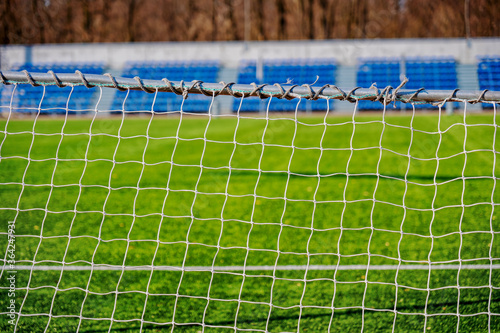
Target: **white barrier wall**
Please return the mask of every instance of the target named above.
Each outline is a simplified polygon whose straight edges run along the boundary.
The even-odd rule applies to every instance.
[[[0,48],[1,69],[6,70],[14,64],[28,61],[37,62],[104,62],[109,68],[120,68],[128,61],[169,60],[220,60],[222,65],[226,67],[236,67],[241,59],[286,58],[325,58],[333,57],[338,61],[339,65],[354,66],[360,57],[433,56],[453,56],[460,64],[472,64],[476,62],[477,56],[488,55],[500,55],[500,38],[479,38],[470,40],[462,39],[388,39],[354,40],[299,41],[265,42],[175,42],[151,43],[113,43],[91,44],[51,44],[28,46],[4,46]]]

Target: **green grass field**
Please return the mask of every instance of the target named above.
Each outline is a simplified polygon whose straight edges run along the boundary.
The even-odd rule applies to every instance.
[[[350,117],[328,117],[326,128],[321,117],[301,117],[297,123],[292,119],[235,118],[209,118],[203,115],[181,118],[157,115],[152,119],[130,115],[124,119],[112,117],[55,119],[12,119],[0,138],[0,226],[0,256],[4,259],[7,246],[7,222],[16,219],[16,258],[18,265],[57,266],[89,266],[96,264],[135,266],[150,265],[159,266],[346,265],[390,265],[423,263],[429,259],[435,263],[487,265],[500,263],[500,242],[499,214],[491,202],[500,203],[500,190],[492,177],[500,168],[492,150],[500,151],[492,115],[470,115],[464,128],[462,115],[442,117],[440,130],[436,114],[415,116],[387,116],[385,126],[380,115],[357,116],[354,126]],[[292,270],[232,272],[145,270],[86,270],[79,271],[19,270],[16,275],[16,309],[22,313],[17,331],[33,332],[54,332],[103,332],[170,331],[175,321],[175,331],[196,332],[204,330],[208,332],[233,332],[235,328],[249,330],[324,332],[330,331],[374,331],[423,332],[462,332],[500,330],[500,270],[480,269],[384,270]],[[0,277],[0,331],[13,331],[6,314],[9,300],[7,274]],[[3,132],[7,122],[1,119],[0,128]],[[412,157],[408,168],[408,151]]]

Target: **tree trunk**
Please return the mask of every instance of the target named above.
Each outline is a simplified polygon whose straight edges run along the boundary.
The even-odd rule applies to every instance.
[[[128,41],[130,42],[134,42],[136,38],[135,33],[134,23],[134,19],[136,4],[136,0],[130,0],[129,4],[128,5],[128,18],[127,23],[128,37]]]
[[[285,8],[284,3],[285,0],[277,0],[277,7],[279,15],[278,28],[278,39],[281,40],[285,40],[287,35],[286,30],[286,29]]]

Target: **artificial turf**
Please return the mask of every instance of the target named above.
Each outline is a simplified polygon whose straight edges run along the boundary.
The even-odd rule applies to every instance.
[[[436,113],[412,116],[386,115],[327,116],[298,116],[298,121],[292,116],[209,117],[205,114],[178,117],[167,114],[83,117],[0,120],[0,223],[0,257],[5,258],[8,221],[16,220],[16,260],[18,265],[89,266],[93,263],[121,266],[153,266],[356,265],[399,265],[434,263],[487,265],[500,263],[500,244],[497,205],[500,201],[500,189],[494,177],[500,166],[496,161],[497,133],[494,115],[467,115],[465,127],[463,115],[437,117]],[[175,321],[174,331],[232,332],[236,330],[305,331],[434,331],[442,332],[500,330],[500,271],[493,269],[435,269],[427,270],[384,269],[260,271],[101,270],[63,271],[19,270],[16,274],[16,310],[22,309],[17,331],[93,332],[98,331],[170,331]],[[6,268],[0,279],[0,331],[12,331],[5,310],[9,301]]]

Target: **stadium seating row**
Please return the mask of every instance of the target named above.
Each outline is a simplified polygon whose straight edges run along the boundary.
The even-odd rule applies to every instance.
[[[479,58],[477,71],[478,73],[479,87],[482,91],[483,89],[496,90],[500,90],[500,56],[487,56]]]
[[[248,84],[254,82],[259,84],[266,83],[295,84],[313,84],[318,85],[333,84],[335,81],[336,67],[336,63],[334,59],[279,59],[275,60],[265,60],[258,67],[256,61],[243,61],[240,66],[237,83]],[[293,111],[297,110],[301,111],[312,110],[325,110],[327,101],[323,100],[313,101],[309,101],[305,100],[298,104],[296,102],[282,99],[274,101],[269,106],[269,111]],[[267,104],[256,99],[250,103],[244,103],[240,106],[237,102],[233,103],[233,111],[258,111],[266,109]],[[328,101],[331,110],[333,107],[332,101]]]
[[[411,78],[405,88],[414,89],[418,88],[452,90],[458,86],[456,61],[450,57],[413,57],[404,59],[398,58],[367,58],[359,59],[356,74],[356,86],[368,87],[375,83],[380,87],[399,85],[403,74]],[[281,59],[265,60],[260,62],[245,60],[241,62],[238,71],[237,83],[245,84],[253,83],[312,84],[319,86],[326,84],[335,84],[337,65],[333,58],[322,59]],[[13,104],[22,112],[34,112],[40,107],[44,112],[65,113],[66,107],[70,110],[87,110],[92,107],[95,97],[93,91],[82,87],[67,88],[61,89],[54,86],[47,86],[44,91],[25,85],[17,87]],[[137,76],[148,79],[167,78],[173,81],[183,81],[201,80],[207,82],[218,82],[220,65],[218,61],[208,61],[182,61],[130,62],[125,65],[121,76],[130,77]],[[13,66],[12,70],[27,70],[33,72],[45,72],[51,70],[57,73],[71,73],[77,70],[90,74],[102,74],[106,66],[102,63],[52,63],[50,64],[26,64]],[[500,56],[485,56],[478,58],[477,72],[480,89],[500,90]],[[111,108],[118,111],[123,109],[131,111],[150,110],[155,95],[136,91],[124,92],[116,91]],[[328,102],[333,109],[332,101],[301,101],[298,106],[294,101],[275,99],[270,105],[270,111],[287,111],[324,110]],[[159,94],[153,107],[155,111],[179,110],[183,101],[182,97],[172,94]],[[181,109],[188,112],[207,112],[210,106],[211,98],[200,95],[193,95],[185,101]],[[266,109],[267,103],[256,98],[251,98],[240,107],[239,101],[235,100],[233,104],[233,111],[258,111]],[[362,100],[359,104],[359,110],[382,109],[382,104]],[[430,105],[419,105],[420,108],[428,108]],[[7,95],[6,88],[2,95]]]
[[[412,79],[406,84],[405,88],[412,89],[417,89],[423,87],[427,89],[452,90],[458,87],[457,77],[456,62],[454,59],[447,57],[432,57],[418,58],[414,57],[412,58],[400,59],[396,58],[388,59],[374,59],[376,58],[363,59],[359,62],[357,73],[357,85],[364,87],[370,86],[374,81],[380,87],[390,86],[395,87],[400,84],[403,75]],[[359,110],[374,109],[383,109],[382,104],[362,100],[359,104]],[[415,106],[418,108],[431,108],[432,106],[424,104]]]
[[[200,80],[206,82],[217,82],[218,72],[220,66],[217,61],[194,61],[186,62],[140,62],[128,63],[123,70],[122,75],[126,77],[137,76],[148,79],[167,78],[172,81],[178,81],[183,80],[187,82],[195,80]],[[211,98],[203,95],[192,95],[183,102],[183,97],[173,94],[159,94],[153,107],[154,111],[160,112],[180,110],[182,105],[182,109],[187,112],[206,112],[210,109]],[[139,91],[130,91],[130,93],[122,92],[117,92],[113,101],[112,110],[125,110],[130,111],[151,110],[154,99],[154,94],[145,94]]]

